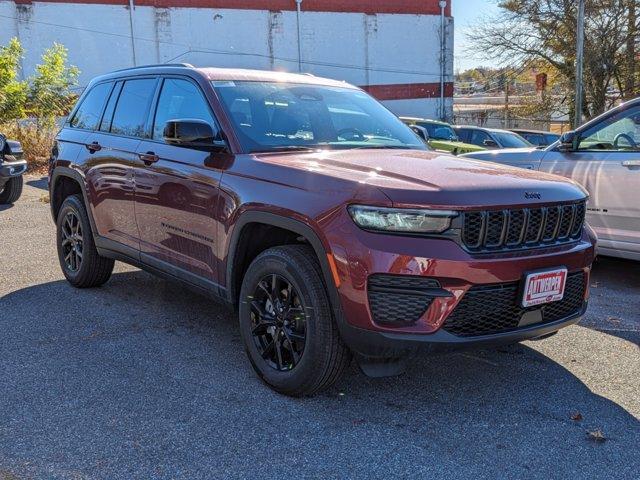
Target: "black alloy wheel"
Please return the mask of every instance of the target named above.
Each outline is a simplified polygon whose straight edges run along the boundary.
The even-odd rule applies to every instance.
[[[252,333],[253,340],[259,353],[269,366],[278,371],[290,371],[299,363],[304,352],[306,341],[306,326],[305,309],[300,295],[292,284],[282,276],[276,274],[272,274],[263,278],[256,286],[253,297],[250,302]]]
[[[72,272],[76,272],[80,269],[83,257],[83,246],[82,227],[81,222],[76,213],[72,211],[68,211],[65,216],[62,226],[61,235],[62,233],[62,240],[61,244],[63,253],[63,259],[68,270]]]

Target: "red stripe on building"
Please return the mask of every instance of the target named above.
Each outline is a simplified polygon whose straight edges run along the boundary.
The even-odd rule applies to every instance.
[[[440,15],[439,0],[303,0],[301,7],[303,11],[312,12],[334,12],[374,14],[378,13]],[[134,0],[135,6],[152,6],[162,8],[203,8],[242,9],[280,11],[296,11],[296,0]],[[129,5],[128,0],[14,0],[16,4],[28,4],[40,2],[47,3],[74,3],[120,5]],[[445,12],[446,16],[451,16],[451,0],[449,0]]]
[[[362,86],[363,89],[379,100],[400,100],[409,99],[436,98],[440,97],[440,83],[415,83],[413,84],[395,84]],[[448,82],[444,84],[444,97],[453,97],[453,83]]]

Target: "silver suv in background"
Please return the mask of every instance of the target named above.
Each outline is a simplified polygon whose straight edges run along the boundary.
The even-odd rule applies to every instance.
[[[478,152],[462,155],[475,158],[519,167],[544,171],[567,177],[583,185],[590,194],[587,211],[587,221],[598,234],[598,253],[628,259],[640,260],[640,99],[635,99],[612,109],[575,130],[563,134],[560,140],[544,149],[538,150],[534,148],[513,150]]]

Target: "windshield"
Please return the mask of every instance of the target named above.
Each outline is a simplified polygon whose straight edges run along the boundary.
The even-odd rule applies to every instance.
[[[435,140],[460,141],[454,130],[450,126],[441,124],[426,122],[421,123],[417,122],[416,124],[426,129],[429,134],[429,138]]]
[[[528,142],[523,138],[515,133],[503,132],[493,132],[493,134],[498,140],[498,141],[503,148],[519,148],[530,147],[533,145]]]
[[[213,85],[231,121],[244,150],[248,152],[262,152],[316,148],[328,149],[383,148],[426,149],[422,141],[401,121],[374,99],[362,91],[349,88],[287,83],[240,81],[212,81]]]

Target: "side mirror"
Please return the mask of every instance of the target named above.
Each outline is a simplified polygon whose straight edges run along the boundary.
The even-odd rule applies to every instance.
[[[494,140],[490,139],[486,139],[482,142],[485,147],[492,148],[498,147],[498,145]]]
[[[411,125],[410,127],[425,143],[429,141],[429,135],[427,130],[423,127],[416,125]]]
[[[166,122],[163,133],[163,139],[167,144],[189,148],[217,151],[221,151],[226,149],[226,143],[222,140],[214,135],[213,129],[210,124],[205,121],[197,119],[174,119]]]
[[[3,134],[0,134],[0,154],[9,153],[11,152],[5,152],[5,148],[7,147],[7,143],[6,138]]]
[[[558,150],[562,152],[568,152],[573,151],[577,149],[577,141],[578,137],[575,131],[570,131],[563,133],[560,137],[559,141]]]

